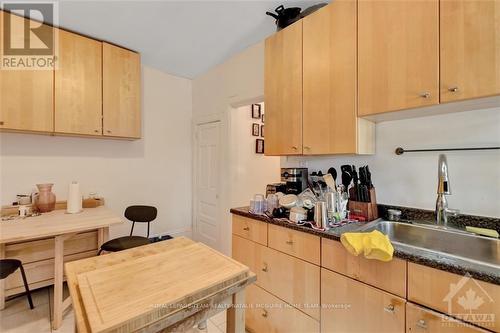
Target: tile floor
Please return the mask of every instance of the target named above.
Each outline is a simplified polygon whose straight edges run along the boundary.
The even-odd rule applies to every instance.
[[[32,296],[35,308],[30,310],[26,297],[22,296],[11,300],[6,303],[5,309],[0,311],[0,332],[3,333],[65,333],[70,333],[74,332],[74,315],[71,309],[65,312],[62,328],[55,330],[51,330],[51,316],[53,288],[43,288],[32,292]],[[199,330],[196,328],[191,329],[188,333],[226,333],[226,313],[224,311],[209,319],[206,330]],[[67,294],[67,290],[65,290],[65,298]]]

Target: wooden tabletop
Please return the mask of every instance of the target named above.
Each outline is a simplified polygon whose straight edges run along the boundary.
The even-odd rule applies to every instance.
[[[194,242],[183,237],[164,241],[123,251],[66,263],[65,268],[68,284],[73,303],[78,332],[130,332],[159,321],[194,304],[203,299],[236,285],[242,285],[242,281],[255,281],[255,275],[245,266],[203,244]]]
[[[78,232],[106,227],[111,225],[123,223],[122,218],[104,206],[85,209],[80,213],[76,214],[69,214],[64,210],[57,210],[37,216],[28,218],[3,221],[0,222],[0,244],[34,239],[47,237]]]

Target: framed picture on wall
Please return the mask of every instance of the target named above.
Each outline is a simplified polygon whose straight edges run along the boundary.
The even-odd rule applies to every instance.
[[[259,104],[252,104],[251,109],[252,114],[252,118],[256,119],[260,119],[261,117],[261,105]]]
[[[253,123],[252,126],[252,135],[255,136],[259,136],[260,129],[258,128],[260,127],[259,124],[255,123]]]
[[[261,125],[260,128],[260,136],[263,137],[264,137],[264,125]]]
[[[256,151],[254,151],[258,154],[263,154],[264,152],[264,140],[262,139],[256,139]]]

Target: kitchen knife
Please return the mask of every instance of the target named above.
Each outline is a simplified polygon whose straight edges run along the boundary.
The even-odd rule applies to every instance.
[[[352,166],[352,173],[351,173],[353,181],[353,188],[354,196],[353,200],[356,201],[360,201],[359,196],[359,191],[358,176],[355,166]]]

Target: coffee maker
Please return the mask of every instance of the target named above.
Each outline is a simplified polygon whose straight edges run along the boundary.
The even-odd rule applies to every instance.
[[[281,168],[281,180],[285,185],[285,194],[299,194],[307,188],[308,180],[308,168]]]

